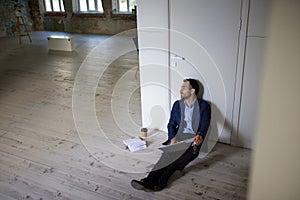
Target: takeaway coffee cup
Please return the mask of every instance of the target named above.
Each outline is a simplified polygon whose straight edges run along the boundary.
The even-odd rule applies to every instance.
[[[141,137],[144,141],[147,137],[147,130],[148,132],[147,128],[142,128],[141,131]]]

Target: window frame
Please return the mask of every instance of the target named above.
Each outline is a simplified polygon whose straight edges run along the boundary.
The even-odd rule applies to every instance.
[[[62,10],[62,8],[61,4],[63,4],[63,2],[63,0],[58,0],[59,4],[60,11],[54,11],[53,4],[53,0],[48,0],[49,1],[50,1],[51,10],[53,11],[47,11],[46,4],[46,2],[47,0],[43,0],[43,2],[44,8],[46,13],[64,13],[66,12],[64,6],[64,4],[63,6],[64,10]]]
[[[120,14],[125,13],[129,13],[130,12],[129,9],[129,0],[125,0],[127,4],[127,11],[120,11],[120,0],[117,0],[117,3],[118,13],[122,13]]]
[[[95,10],[90,10],[89,0],[85,0],[86,2],[87,7],[87,11],[81,11],[80,6],[80,0],[75,0],[75,7],[73,4],[73,12],[77,14],[104,14],[104,9],[102,4],[101,2],[102,11],[99,11],[99,9],[98,0],[93,0],[94,2]]]
[[[113,9],[113,14],[133,14],[131,10],[130,9],[130,0],[125,0],[127,4],[127,11],[120,11],[120,0],[115,0],[116,1],[116,8],[114,8]],[[114,5],[113,1],[115,1],[113,0],[112,1],[112,5]],[[114,9],[116,10],[115,12]]]

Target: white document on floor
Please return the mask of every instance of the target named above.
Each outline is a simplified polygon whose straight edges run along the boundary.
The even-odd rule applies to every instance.
[[[145,149],[147,148],[146,141],[143,140],[138,137],[133,137],[135,138],[131,138],[124,140],[123,141],[123,142],[128,148],[131,152],[133,152]]]

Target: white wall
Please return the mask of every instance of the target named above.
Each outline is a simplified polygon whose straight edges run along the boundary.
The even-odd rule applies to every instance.
[[[204,87],[204,93],[203,98],[212,102],[212,116],[211,127],[215,127],[212,131],[221,142],[230,143],[232,130],[233,107],[236,79],[236,74],[240,25],[242,0],[228,0],[224,1],[214,0],[191,0],[187,1],[177,0],[172,0],[170,3],[170,26],[171,30],[170,37],[170,51],[186,59],[182,61],[177,61],[176,67],[171,66],[170,71],[171,79],[171,90],[175,92],[180,88],[181,82],[184,77],[191,77],[200,80]],[[173,101],[180,97],[174,95]],[[223,127],[225,118],[227,123]]]
[[[278,200],[287,199],[285,200],[299,199],[300,195],[300,175],[299,171],[300,167],[300,161],[299,157],[300,147],[299,143],[300,139],[299,129],[300,97],[299,87],[300,83],[300,69],[299,65],[300,61],[300,25],[299,21],[300,17],[300,2],[296,0],[283,1],[281,0],[272,1],[272,6],[265,61],[262,86],[260,93],[261,94],[259,102],[260,107],[258,127],[256,134],[256,149],[253,157],[251,178],[248,198],[251,200],[263,200],[267,199]]]
[[[254,134],[256,126],[257,118],[257,114],[259,110],[259,91],[260,91],[263,68],[264,48],[267,35],[267,30],[270,1],[268,0],[251,0],[250,2],[249,21],[247,35],[247,39],[245,51],[245,62],[244,69],[242,86],[241,103],[239,121],[238,131],[233,141],[234,144],[240,146],[254,149]]]

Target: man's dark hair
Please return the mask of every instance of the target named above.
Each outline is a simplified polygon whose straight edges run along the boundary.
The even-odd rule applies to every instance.
[[[195,95],[197,96],[199,92],[199,88],[198,81],[197,80],[188,78],[189,79],[184,79],[183,82],[187,82],[188,81],[190,85],[190,89],[195,89]]]

